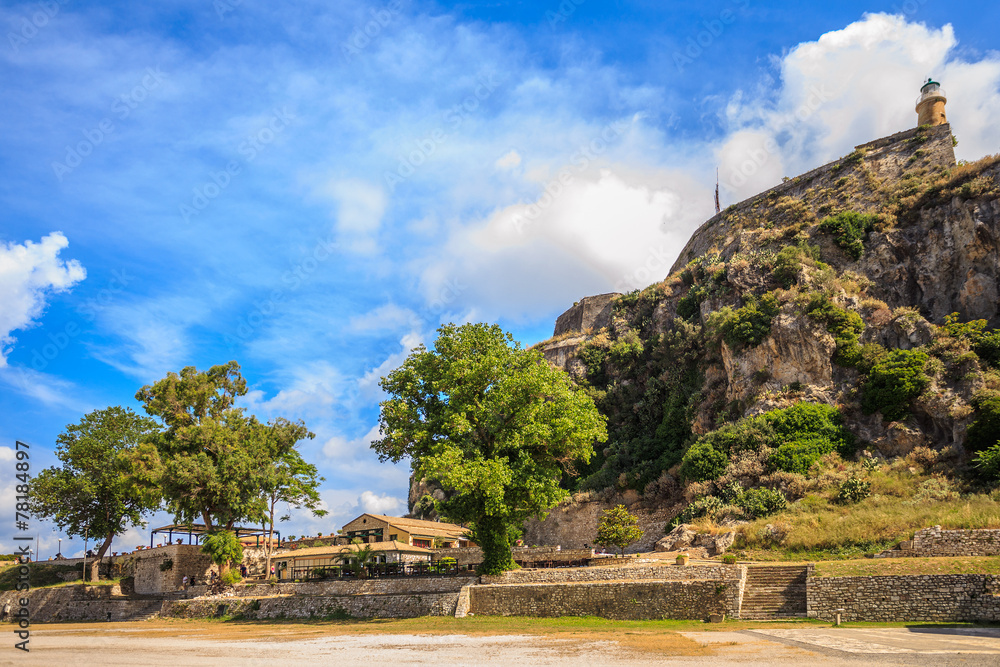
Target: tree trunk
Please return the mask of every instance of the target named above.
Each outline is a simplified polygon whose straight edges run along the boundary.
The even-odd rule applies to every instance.
[[[483,552],[483,562],[480,568],[480,574],[495,575],[520,567],[513,561],[506,523],[498,517],[484,516],[476,524],[476,534]]]
[[[94,560],[90,565],[90,581],[96,581],[99,579],[99,568],[102,561],[103,557],[110,547],[114,537],[114,532],[110,532],[106,537],[105,540],[99,549]]]
[[[270,504],[269,523],[267,538],[265,545],[266,562],[265,567],[265,579],[269,579],[271,575],[270,574],[272,551],[272,546],[274,519],[274,509],[276,502],[273,498]]]

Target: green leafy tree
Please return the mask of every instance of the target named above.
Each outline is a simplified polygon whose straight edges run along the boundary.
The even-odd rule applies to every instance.
[[[202,372],[191,366],[139,390],[135,397],[144,403],[147,413],[160,419],[165,428],[151,437],[141,456],[149,482],[160,486],[164,498],[177,523],[186,524],[202,522],[209,534],[218,530],[230,531],[239,522],[263,523],[266,514],[265,485],[267,473],[274,458],[270,429],[234,406],[236,398],[246,393],[246,383],[240,374],[238,364],[234,361]]]
[[[283,503],[290,507],[306,507],[316,516],[325,516],[328,512],[320,507],[321,503],[318,487],[323,478],[318,476],[316,467],[305,462],[295,447],[300,440],[313,438],[314,434],[308,431],[304,424],[291,422],[281,417],[268,425],[268,446],[273,459],[263,475],[262,489],[266,495],[267,509],[264,526],[267,531],[265,571],[269,573],[273,551],[272,543],[277,507]],[[290,514],[284,514],[278,520],[290,519]]]
[[[525,350],[497,326],[484,324],[450,325],[441,326],[433,351],[418,346],[403,363],[380,382],[390,398],[381,403],[380,439],[371,444],[383,461],[410,457],[419,476],[439,481],[450,497],[438,503],[439,512],[453,521],[473,524],[473,531],[484,553],[481,572],[492,574],[516,568],[511,556],[509,527],[518,526],[531,516],[540,516],[569,494],[558,485],[564,468],[590,461],[594,443],[606,440],[605,422],[589,396],[575,388],[568,375],[550,366],[538,349]]]
[[[624,552],[627,547],[642,538],[644,532],[638,526],[638,518],[629,512],[624,505],[620,504],[613,508],[604,511],[598,527],[595,543],[604,547],[613,547],[619,550],[621,555],[624,556]]]
[[[142,517],[159,507],[161,499],[158,488],[144,484],[135,467],[133,457],[142,440],[158,430],[155,422],[126,408],[116,406],[90,412],[76,424],[68,425],[64,433],[58,436],[56,455],[62,465],[44,470],[35,478],[30,488],[29,505],[35,517],[50,519],[70,536],[89,536],[103,540],[90,567],[90,580],[97,580],[100,562],[112,544],[113,538],[131,526],[144,525]]]
[[[231,564],[241,562],[243,557],[243,545],[232,530],[216,530],[206,535],[201,550],[210,556],[214,563],[220,566],[220,570],[223,575],[227,574]]]
[[[367,567],[375,562],[375,556],[373,548],[370,544],[363,544],[359,538],[353,538],[352,543],[354,549],[342,552],[337,558],[337,561],[341,563],[356,576],[360,578],[367,578]]]

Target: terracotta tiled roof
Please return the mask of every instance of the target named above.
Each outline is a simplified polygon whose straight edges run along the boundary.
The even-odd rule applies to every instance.
[[[411,534],[457,538],[467,533],[468,529],[456,524],[381,515],[369,514],[373,517],[404,530]]]

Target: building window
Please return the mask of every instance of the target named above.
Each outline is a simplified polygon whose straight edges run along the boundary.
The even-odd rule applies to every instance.
[[[398,534],[390,534],[389,539],[391,541],[396,541],[398,538]]]
[[[425,540],[414,538],[413,541],[413,546],[425,548],[431,548],[431,540]]]

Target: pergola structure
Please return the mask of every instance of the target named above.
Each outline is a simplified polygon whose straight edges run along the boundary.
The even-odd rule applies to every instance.
[[[210,532],[204,524],[172,524],[151,530],[150,548],[153,549],[155,534],[168,534],[167,544],[173,543],[173,534],[187,535],[189,545],[200,541],[203,536]],[[256,546],[260,546],[262,536],[265,540],[268,531],[261,528],[239,527],[233,527],[233,531],[238,539],[242,537],[256,537]],[[274,531],[274,535],[277,542],[281,542],[280,531]]]

